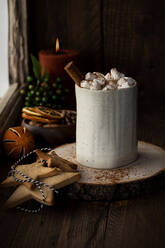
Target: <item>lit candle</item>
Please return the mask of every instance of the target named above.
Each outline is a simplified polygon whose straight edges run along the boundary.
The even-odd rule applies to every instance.
[[[64,68],[67,63],[73,60],[73,61],[77,62],[80,54],[79,51],[66,49],[61,49],[60,47],[59,40],[57,37],[56,42],[56,46],[55,50],[41,50],[39,53],[39,61],[41,65],[42,69],[42,73],[44,73],[46,67],[47,72],[50,76],[51,83],[55,81],[57,77],[61,77],[63,86],[69,89],[70,91],[69,103],[71,107],[74,107],[75,103],[74,89],[74,85],[71,81],[69,77],[65,71]]]
[[[60,49],[59,40],[57,36],[56,41],[56,53],[59,53]]]

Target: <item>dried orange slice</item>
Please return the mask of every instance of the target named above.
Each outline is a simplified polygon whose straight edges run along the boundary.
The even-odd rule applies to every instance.
[[[49,119],[42,116],[38,116],[30,115],[23,113],[22,114],[22,118],[25,118],[26,119],[35,121],[43,123],[55,123],[59,120],[53,119]]]
[[[50,119],[56,119],[58,120],[64,118],[64,111],[60,111],[45,107],[41,106],[37,106],[39,107],[35,107],[36,112],[37,112],[42,116],[46,117]]]
[[[29,115],[40,116],[42,116],[37,112],[36,112],[35,108],[29,107],[24,107],[23,109],[22,107],[22,112]]]

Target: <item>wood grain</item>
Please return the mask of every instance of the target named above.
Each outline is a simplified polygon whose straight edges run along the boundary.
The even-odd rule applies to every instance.
[[[78,163],[76,159],[76,152],[75,154],[76,147],[76,143],[66,144],[55,148],[55,152],[60,156],[76,164],[78,170],[81,174],[81,178],[79,182],[68,187],[65,192],[69,197],[74,199],[95,200],[106,200],[111,201],[125,199],[132,197],[138,196],[145,193],[150,192],[155,190],[155,183],[158,181],[164,180],[165,174],[165,151],[159,147],[148,143],[142,142],[138,142],[138,159],[129,165],[111,170],[105,169],[103,170],[91,168],[84,166]]]
[[[114,248],[118,247],[122,247],[122,239],[121,239],[124,227],[125,227],[125,222],[127,206],[128,202],[127,201],[123,201],[122,203],[119,202],[113,203],[110,205],[109,210],[107,215],[106,232],[105,230],[104,247],[107,248],[108,248],[110,243],[110,247]]]
[[[123,1],[120,0],[116,1],[105,0],[103,5],[104,9],[103,12],[104,40],[105,71],[111,67],[115,66],[127,74],[135,78],[139,84],[145,100],[148,100],[151,96],[162,95],[165,93],[165,89],[162,85],[164,80],[164,73],[161,67],[161,57],[157,54],[160,54],[160,49],[163,53],[164,49],[161,42],[164,42],[165,37],[161,35],[161,27],[165,20],[163,16],[164,2],[159,0],[158,2],[152,1],[142,1],[143,0],[133,2],[129,0]]]
[[[28,39],[28,17],[27,13],[28,9],[27,0],[19,0],[21,1],[14,0],[10,0],[9,2],[8,0],[9,18],[9,53],[9,71],[10,83],[13,83],[24,84],[25,76],[27,76],[29,71],[29,60]]]
[[[33,218],[29,218],[28,215],[24,216],[23,222],[19,227],[16,234],[11,247],[19,247],[18,243],[19,244],[23,242],[25,247],[30,247],[32,240],[35,240],[34,247],[59,247],[68,248],[70,247],[77,248],[77,244],[80,248],[87,247],[98,247],[98,244],[103,240],[106,223],[106,218],[108,203],[90,203],[84,204],[84,202],[80,202],[77,206],[77,202],[72,201],[63,201],[64,206],[56,205],[56,207],[44,210],[42,216],[38,215],[34,215]],[[46,235],[37,235],[46,231]],[[26,226],[24,225],[26,222]],[[35,228],[32,227],[35,226]]]
[[[30,1],[29,6],[31,12],[29,13],[30,15],[30,22],[31,20],[30,29],[30,35],[31,39],[30,46],[30,50],[37,56],[39,51],[43,49],[47,49],[54,48],[55,46],[56,37],[58,36],[60,40],[60,45],[64,48],[66,47],[67,43],[67,38],[66,31],[67,33],[66,24],[67,26],[66,19],[66,2],[62,1],[57,1],[51,0],[47,1],[41,0],[37,0],[33,1]]]
[[[67,33],[68,47],[71,47],[80,50],[81,56],[81,69],[83,72],[92,71],[102,71],[102,63],[101,65],[102,56],[103,50],[102,52],[101,35],[101,20],[100,22],[101,14],[100,8],[101,6],[101,0],[96,0],[86,1],[82,0],[78,1],[70,0],[72,1],[68,1],[67,8]]]
[[[139,247],[144,248],[148,247],[155,248],[164,248],[165,239],[164,235],[165,219],[164,207],[165,203],[165,187],[163,179],[161,190],[157,189],[155,193],[149,194],[136,199],[110,203],[108,202],[94,202],[71,200],[66,200],[63,195],[56,196],[56,203],[54,207],[46,207],[39,215],[32,215],[20,213],[15,210],[8,212],[4,212],[0,211],[0,243],[2,248],[11,247],[20,248],[23,243],[25,247],[54,247],[58,248],[65,247],[76,247],[86,248],[91,247],[98,248],[102,247],[107,248],[134,248]],[[165,106],[161,105],[153,106],[146,106],[142,105],[140,109],[139,122],[139,138],[148,142],[153,142],[158,145],[165,147],[165,142],[163,134],[165,131],[165,121],[164,116]],[[9,190],[0,189],[0,205],[4,202],[12,192]],[[6,176],[8,169],[1,161],[1,176],[2,180]],[[29,203],[26,207],[34,207],[35,203]],[[155,186],[160,182],[155,181]],[[143,189],[145,192],[145,185]]]
[[[90,71],[97,71],[107,72],[112,67],[116,67],[128,75],[134,77],[138,82],[140,89],[141,100],[148,102],[154,97],[164,97],[165,93],[164,80],[165,80],[164,67],[164,57],[165,49],[164,44],[165,40],[165,36],[162,31],[165,23],[165,19],[164,12],[165,2],[161,0],[155,1],[141,0],[137,1],[125,0],[126,1],[118,0],[89,0],[81,0],[77,1],[73,0],[67,1],[37,0],[31,2],[30,8],[31,10],[31,23],[30,27],[31,33],[31,42],[30,51],[34,52],[36,55],[40,49],[51,47],[55,42],[55,36],[60,35],[62,47],[77,49],[81,51],[81,59],[80,68],[83,72]]]
[[[88,167],[81,164],[77,161],[76,156],[76,143],[65,144],[54,149],[58,156],[64,158],[72,163],[77,164],[77,169],[81,172],[82,178],[81,176],[80,184],[98,185],[106,186],[120,184],[135,182],[151,178],[165,171],[165,150],[160,147],[154,145],[146,142],[138,141],[138,158],[133,162],[125,166],[113,169],[97,169]]]
[[[153,194],[152,198],[150,197],[144,199],[144,198],[140,199],[138,202],[134,200],[133,201],[129,201],[125,214],[124,226],[126,226],[129,228],[123,228],[123,231],[121,235],[122,245],[122,247],[128,247],[128,245],[131,247],[138,247],[137,240],[138,240],[142,247],[162,247],[165,242],[165,238],[163,232],[163,230],[165,226],[165,211],[163,207],[164,197],[164,191],[160,191],[159,193],[155,194]],[[147,233],[148,233],[151,238],[147,237]],[[128,234],[129,236],[129,243],[128,240]],[[152,229],[151,227],[150,225],[152,225]],[[133,237],[133,236],[137,238],[133,238]],[[150,206],[149,208],[147,207]]]
[[[57,36],[59,36],[62,48],[76,49],[81,52],[81,63],[79,63],[80,68],[82,72],[93,70],[102,70],[102,64],[100,63],[102,54],[101,34],[100,11],[101,0],[96,0],[86,1],[82,0],[78,1],[71,0],[66,2],[67,1],[56,1],[50,0],[45,2],[44,0],[37,0],[30,3],[31,9],[34,14],[31,18],[31,36],[33,40],[33,43],[31,43],[31,50],[37,55],[39,50],[48,48],[52,48],[55,44],[55,40]],[[37,10],[39,6],[40,11]]]
[[[1,127],[0,132],[0,138],[1,138],[5,130],[10,127],[14,125],[15,125],[15,123],[18,118],[18,114],[22,106],[22,95],[20,95],[20,88],[19,88],[17,89],[16,89],[12,96],[10,98],[4,109],[4,110],[1,115],[0,122]]]
[[[10,100],[10,99],[15,92],[18,86],[18,85],[19,84],[15,83],[11,85],[8,89],[5,95],[4,96],[0,101],[0,115],[2,115],[5,110],[5,109],[7,106]]]

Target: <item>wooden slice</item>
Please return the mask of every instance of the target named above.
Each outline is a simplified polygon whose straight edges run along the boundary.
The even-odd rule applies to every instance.
[[[79,182],[70,186],[65,189],[66,194],[73,198],[79,198],[89,200],[110,200],[125,199],[131,196],[132,197],[139,195],[142,193],[147,193],[156,190],[158,186],[162,185],[165,175],[164,170],[165,172],[165,151],[161,148],[157,146],[147,143],[143,142],[138,142],[138,149],[139,155],[137,160],[127,166],[116,169],[106,170],[95,169],[84,166],[79,164],[76,159],[76,155],[75,150],[76,146],[75,143],[63,145],[55,149],[56,153],[63,158],[75,163],[78,165],[78,169],[81,174],[81,178]],[[160,175],[163,176],[160,181]]]

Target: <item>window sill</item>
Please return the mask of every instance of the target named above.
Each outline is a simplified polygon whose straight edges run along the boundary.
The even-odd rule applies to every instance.
[[[9,127],[15,124],[15,122],[17,118],[17,114],[20,109],[22,105],[22,95],[20,95],[20,88],[17,83],[15,83],[11,85],[8,90],[4,96],[0,101],[0,138],[1,138],[5,130]]]

